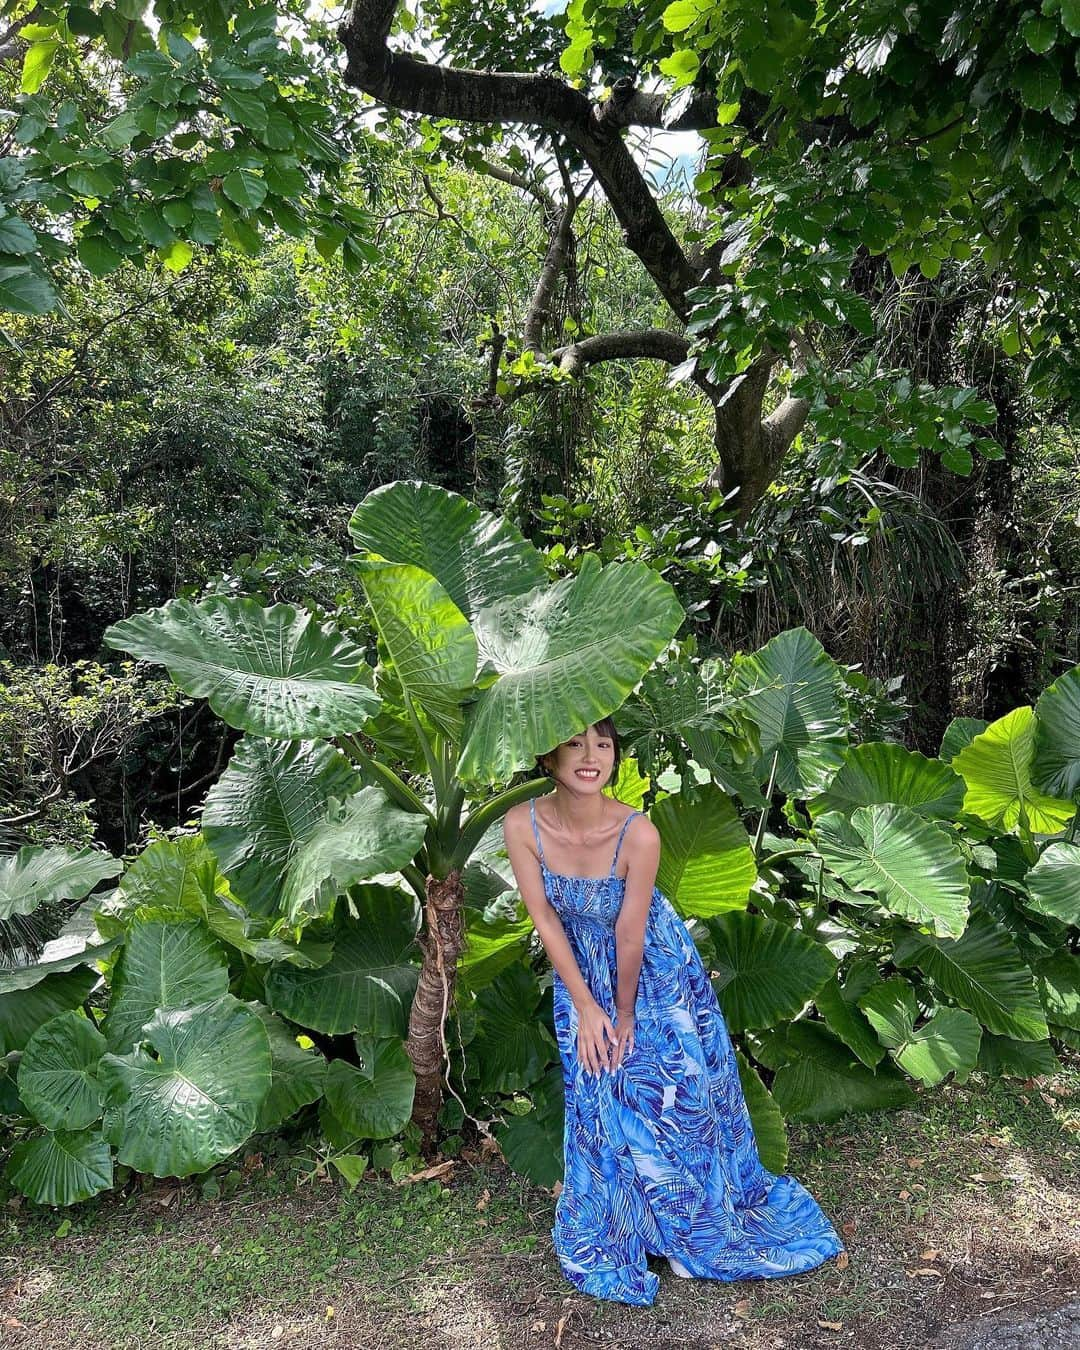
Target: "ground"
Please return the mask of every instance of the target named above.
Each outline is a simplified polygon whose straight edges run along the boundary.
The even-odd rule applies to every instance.
[[[924,1091],[913,1108],[792,1129],[788,1169],[809,1187],[846,1239],[847,1255],[796,1278],[734,1283],[680,1280],[657,1260],[662,1285],[652,1308],[632,1308],[582,1297],[563,1280],[550,1244],[555,1196],[511,1174],[497,1153],[466,1149],[440,1178],[393,1184],[386,1175],[368,1175],[352,1191],[294,1144],[286,1154],[247,1151],[220,1183],[147,1181],[68,1211],[42,1210],[13,1196],[0,1212],[0,1345],[26,1350],[254,1350],[269,1347],[393,1350],[418,1341],[433,1350],[624,1347],[628,1350],[712,1350],[807,1350],[832,1346],[876,1350],[976,1350],[1080,1347],[1080,1055],[1070,1054],[1058,1075],[1032,1080],[969,1081]]]

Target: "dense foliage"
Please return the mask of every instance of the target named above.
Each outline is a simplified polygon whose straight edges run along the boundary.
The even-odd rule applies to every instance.
[[[452,1150],[466,1118],[495,1134],[512,1166],[547,1185],[561,1170],[561,1075],[551,1024],[550,976],[498,845],[501,814],[548,785],[526,773],[535,755],[585,723],[614,711],[630,752],[614,791],[648,810],[664,841],[658,883],[693,927],[733,1033],[763,1157],[778,1169],[787,1155],[782,1119],[830,1119],[846,1111],[894,1106],[951,1075],[1049,1072],[1058,1046],[1080,1047],[1080,847],[1071,840],[1080,804],[1080,668],[993,723],[954,722],[934,759],[878,736],[893,718],[882,689],[835,664],[805,629],[785,631],[753,654],[699,659],[694,639],[674,640],[685,614],[668,585],[643,564],[586,558],[577,574],[549,581],[541,555],[510,525],[442,489],[404,482],[373,491],[350,518],[354,560],[377,632],[374,667],[348,632],[281,603],[266,610],[250,597],[177,600],[112,626],[110,644],[165,665],[174,682],[243,734],[223,775],[206,796],[199,832],[158,839],[126,865],[97,850],[29,845],[1,862],[0,919],[60,901],[82,901],[62,933],[39,957],[0,976],[4,1108],[13,1119],[7,1177],[41,1203],[74,1203],[113,1185],[116,1166],[176,1177],[213,1168],[255,1134],[313,1108],[337,1166],[353,1180],[380,1143],[404,1132]],[[630,602],[640,623],[628,633],[620,617]],[[512,716],[524,699],[536,717]]]

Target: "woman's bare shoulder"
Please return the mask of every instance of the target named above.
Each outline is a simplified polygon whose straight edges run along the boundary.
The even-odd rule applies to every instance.
[[[515,803],[503,815],[504,827],[516,832],[527,821],[530,811],[530,805],[529,801]]]
[[[626,842],[629,843],[632,838],[636,847],[647,841],[651,844],[658,843],[660,839],[659,831],[652,821],[644,812],[631,808],[627,813],[626,820],[633,815],[634,819],[626,827]]]

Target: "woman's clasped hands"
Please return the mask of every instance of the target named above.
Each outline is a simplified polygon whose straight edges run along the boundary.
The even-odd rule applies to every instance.
[[[635,1022],[633,1010],[616,1010],[614,1023],[598,1002],[593,1002],[580,1012],[578,1026],[578,1061],[588,1071],[598,1075],[601,1071],[614,1072],[633,1049]]]

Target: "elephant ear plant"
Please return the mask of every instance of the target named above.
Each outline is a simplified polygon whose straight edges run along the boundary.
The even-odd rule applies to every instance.
[[[549,582],[542,557],[511,524],[436,486],[401,481],[375,490],[357,508],[350,522],[355,568],[370,608],[375,665],[350,635],[287,603],[264,608],[253,598],[178,599],[110,626],[105,636],[112,647],[165,666],[174,682],[244,734],[205,800],[198,835],[154,841],[131,863],[112,892],[83,897],[123,866],[103,854],[7,859],[7,908],[21,912],[53,890],[48,876],[68,869],[67,899],[84,899],[64,956],[0,975],[3,1110],[25,1117],[30,1130],[9,1157],[8,1178],[36,1201],[71,1204],[111,1185],[114,1162],[160,1176],[189,1176],[229,1157],[255,1130],[271,1129],[303,1105],[319,1100],[324,1131],[330,1139],[388,1139],[413,1121],[426,1150],[434,1143],[442,1097],[442,1068],[459,964],[477,989],[517,955],[528,929],[526,916],[486,926],[467,950],[466,891],[504,891],[505,882],[477,860],[508,807],[548,787],[538,776],[505,788],[541,752],[620,707],[676,633],[685,615],[671,586],[642,563],[603,566],[588,556],[577,575]],[[104,975],[108,1010],[100,1021],[87,997]]]

